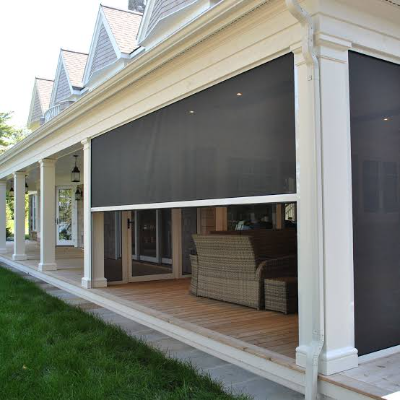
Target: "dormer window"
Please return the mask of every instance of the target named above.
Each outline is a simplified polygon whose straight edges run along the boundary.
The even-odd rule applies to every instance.
[[[125,66],[131,58],[131,54],[138,48],[137,35],[142,18],[142,14],[138,11],[122,10],[107,6],[101,5],[99,10],[93,35],[87,64],[85,70],[83,80],[85,85],[90,90],[106,80]],[[135,8],[139,8],[141,2],[136,2]]]
[[[182,27],[209,9],[221,0],[180,0],[171,2],[166,0],[149,0],[147,3],[143,22],[139,34],[139,44],[147,48],[151,48]]]

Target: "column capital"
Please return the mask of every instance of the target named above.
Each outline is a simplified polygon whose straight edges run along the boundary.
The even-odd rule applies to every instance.
[[[86,138],[82,140],[81,143],[83,146],[83,150],[86,150],[90,148],[91,142],[91,138]]]
[[[24,177],[25,179],[26,172],[27,171],[16,171],[13,173],[14,177]]]
[[[56,164],[56,160],[54,159],[46,158],[38,161],[41,167],[54,166]]]

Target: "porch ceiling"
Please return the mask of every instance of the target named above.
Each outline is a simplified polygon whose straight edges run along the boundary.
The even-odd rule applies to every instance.
[[[56,168],[56,177],[61,177],[63,176],[68,177],[70,174],[74,165],[74,159],[73,155],[78,155],[77,164],[82,173],[83,171],[83,151],[81,145],[75,145],[63,150],[63,151],[54,154],[51,158],[57,159]],[[40,164],[36,163],[29,166],[26,170],[26,181],[30,190],[36,190],[36,183],[40,181],[40,170],[39,165]],[[7,176],[7,185],[8,189],[12,187],[13,183],[13,176]]]

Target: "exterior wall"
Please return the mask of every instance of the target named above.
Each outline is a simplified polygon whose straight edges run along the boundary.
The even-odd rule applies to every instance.
[[[57,91],[55,95],[55,104],[56,104],[64,100],[69,97],[71,93],[67,77],[64,66],[62,66],[62,68],[60,72],[59,78],[57,86]]]
[[[96,46],[94,55],[93,60],[90,71],[90,76],[94,72],[108,65],[117,59],[117,57],[110,39],[103,24],[102,24]]]
[[[155,2],[149,22],[147,33],[157,24],[157,22],[161,19],[175,12],[189,4],[196,2],[192,0],[155,0]]]

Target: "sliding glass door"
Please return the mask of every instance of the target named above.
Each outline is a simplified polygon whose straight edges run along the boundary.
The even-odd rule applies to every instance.
[[[150,210],[132,211],[128,224],[131,236],[131,277],[136,278],[141,277],[141,278],[164,275],[172,275],[172,230],[171,209],[163,210]]]

